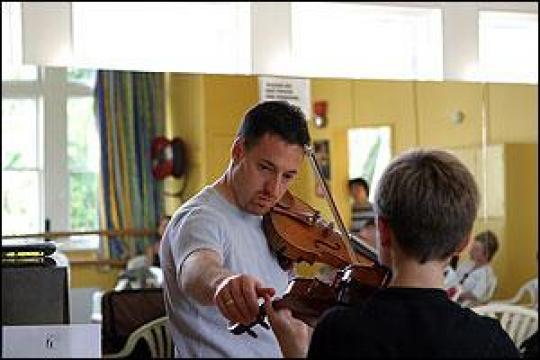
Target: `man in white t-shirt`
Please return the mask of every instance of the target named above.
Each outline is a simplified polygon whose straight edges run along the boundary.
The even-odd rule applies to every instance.
[[[264,357],[269,358],[282,356],[277,340],[272,331],[259,328],[253,329],[259,337],[253,338],[247,334],[234,335],[226,328],[232,323],[250,324],[259,316],[259,301],[265,296],[283,295],[288,285],[289,273],[281,268],[277,257],[269,248],[262,227],[262,218],[281,198],[298,173],[304,157],[304,147],[310,140],[305,117],[298,107],[279,101],[270,101],[258,104],[247,112],[232,146],[229,166],[220,178],[213,184],[204,188],[175,212],[166,230],[161,243],[160,256],[161,265],[164,272],[164,299],[177,357]]]

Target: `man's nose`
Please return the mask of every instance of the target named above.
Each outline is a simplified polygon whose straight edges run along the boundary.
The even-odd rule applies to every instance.
[[[280,192],[280,185],[279,176],[271,176],[265,183],[265,191],[275,197],[279,197],[278,196]]]

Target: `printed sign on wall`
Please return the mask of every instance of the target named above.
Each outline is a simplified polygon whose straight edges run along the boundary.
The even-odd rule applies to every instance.
[[[300,107],[308,120],[311,116],[309,79],[288,78],[274,77],[259,77],[259,85],[260,101],[280,100],[284,100]]]

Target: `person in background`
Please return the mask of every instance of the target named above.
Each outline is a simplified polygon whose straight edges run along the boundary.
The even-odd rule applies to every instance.
[[[352,306],[336,306],[325,313],[317,323],[310,339],[305,330],[306,325],[292,316],[290,310],[272,308],[270,295],[265,295],[265,308],[271,325],[286,356],[324,358],[355,357],[402,357],[417,358],[450,357],[478,358],[491,357],[519,357],[519,352],[497,319],[482,316],[450,300],[443,288],[443,271],[453,255],[462,251],[471,239],[472,228],[477,212],[479,197],[477,186],[472,175],[456,157],[446,151],[417,149],[406,152],[394,159],[384,171],[377,188],[374,205],[378,216],[379,241],[381,262],[392,268],[393,276],[388,288],[381,289],[361,304]]]
[[[354,214],[354,218],[353,229],[356,231],[351,231],[352,235],[359,237],[363,241],[375,249],[376,245],[376,226],[375,222],[376,216],[375,212],[371,204],[367,203],[366,205],[361,208],[356,209]]]
[[[147,260],[150,265],[148,266],[160,267],[159,251],[162,238],[166,228],[171,218],[171,215],[163,215],[160,219],[157,225],[157,235],[154,242],[147,248],[146,252]]]
[[[205,187],[175,212],[165,232],[160,249],[161,265],[165,275],[164,292],[165,306],[175,347],[175,355],[185,357],[282,357],[280,347],[273,333],[265,330],[253,338],[247,334],[232,335],[227,328],[231,323],[250,324],[259,316],[259,300],[265,295],[282,295],[286,291],[290,274],[280,266],[277,255],[271,252],[262,228],[262,218],[281,198],[296,177],[304,158],[304,147],[311,142],[305,117],[300,108],[283,101],[268,101],[257,104],[246,113],[232,145],[230,162],[222,176],[211,185]]]
[[[497,280],[496,276],[490,262],[497,251],[499,246],[497,237],[492,231],[488,230],[476,235],[469,251],[470,259],[462,262],[458,265],[454,282],[450,287],[458,287],[460,294],[457,301],[468,306],[473,306],[477,304],[487,302],[492,295],[492,292]]]
[[[370,209],[371,205],[369,201],[369,185],[365,179],[361,177],[357,177],[349,180],[348,184],[349,188],[349,192],[352,200],[351,222],[350,233],[358,233],[362,226],[360,213],[366,211],[366,209]]]
[[[350,234],[360,238],[369,245],[374,248],[375,246],[375,214],[372,205],[369,201],[369,184],[363,177],[349,179],[349,190],[352,201]]]

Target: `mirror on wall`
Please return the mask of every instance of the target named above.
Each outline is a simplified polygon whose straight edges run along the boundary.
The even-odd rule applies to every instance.
[[[379,179],[392,157],[392,139],[391,126],[372,126],[368,127],[361,127],[348,130],[348,139],[349,179],[359,178],[360,177],[367,181],[371,189],[375,189]],[[369,196],[369,201],[374,202],[374,191],[370,191]]]

